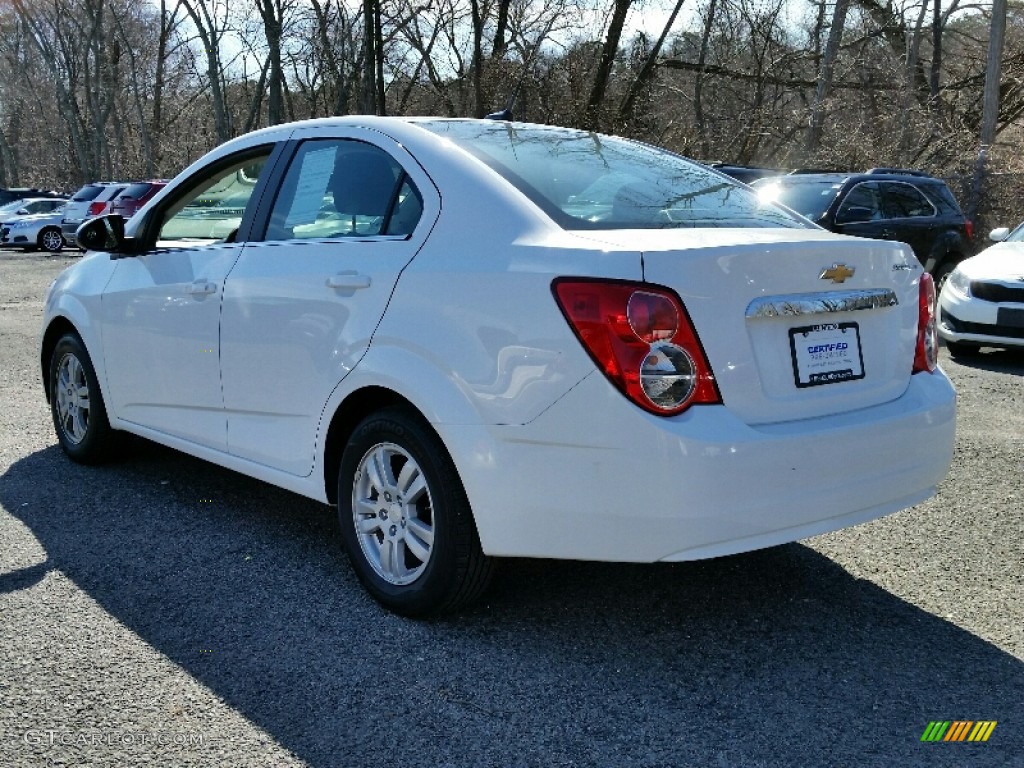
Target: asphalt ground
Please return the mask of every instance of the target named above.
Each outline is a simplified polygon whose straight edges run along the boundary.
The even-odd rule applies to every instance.
[[[650,566],[506,560],[484,601],[460,616],[425,622],[398,618],[381,610],[361,589],[342,554],[333,511],[324,506],[141,440],[133,440],[123,461],[96,469],[73,465],[56,445],[34,358],[45,287],[74,256],[0,253],[0,766],[418,766],[435,767],[682,766],[1024,766],[1024,485],[1024,355],[992,351],[964,364],[941,357],[960,395],[958,442],[952,472],[929,503],[854,529],[760,552],[703,562]],[[985,743],[921,743],[925,728],[934,720],[998,722]]]

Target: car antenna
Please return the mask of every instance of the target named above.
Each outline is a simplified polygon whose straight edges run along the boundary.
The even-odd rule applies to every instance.
[[[484,119],[496,120],[510,122],[514,120],[513,114],[512,110],[515,104],[517,93],[514,91],[509,98],[504,109],[486,115]]]

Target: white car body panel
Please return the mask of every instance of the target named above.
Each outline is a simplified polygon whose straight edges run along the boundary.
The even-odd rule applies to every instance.
[[[265,130],[234,140],[193,164],[126,224],[129,236],[139,232],[147,213],[178,188],[187,175],[241,148],[308,136],[359,137],[389,151],[414,179],[425,200],[424,216],[411,238],[231,244],[198,249],[171,269],[155,253],[111,261],[103,253],[88,257],[60,281],[47,306],[46,323],[62,315],[79,329],[95,363],[114,426],[324,502],[334,490],[325,458],[327,432],[335,413],[367,387],[388,390],[416,407],[442,438],[466,489],[484,551],[488,554],[645,562],[715,556],[794,540],[884,515],[929,497],[951,462],[956,396],[943,372],[910,374],[916,341],[920,268],[907,246],[837,236],[817,229],[690,229],[569,232],[561,229],[517,189],[462,149],[410,121],[361,117],[320,120]],[[717,378],[724,404],[692,407],[676,417],[656,416],[637,407],[610,384],[574,334],[552,295],[552,279],[566,276],[656,283],[677,291],[690,314]],[[818,322],[801,317],[750,318],[755,300],[846,291],[891,291],[894,302],[827,318],[859,324],[865,378],[804,389],[795,387],[788,329]],[[842,285],[820,279],[820,272],[836,263],[847,264],[856,273]],[[369,278],[365,287],[338,291],[326,283],[338,274]],[[187,293],[198,282],[217,288],[203,297]],[[102,335],[95,327],[104,288]]]
[[[122,420],[222,450],[227,448],[227,433],[221,384],[219,328],[224,280],[242,250],[241,244],[225,244],[187,249],[169,249],[118,260],[102,300],[102,331],[108,381],[107,405]]]
[[[221,368],[228,427],[228,449],[231,454],[300,476],[309,475],[313,470],[315,440],[324,406],[331,393],[363,356],[391,297],[398,276],[422,246],[440,212],[440,198],[426,174],[394,142],[376,131],[309,128],[294,131],[292,140],[327,138],[356,139],[382,148],[401,161],[423,195],[424,210],[415,232],[410,238],[392,236],[320,238],[247,244],[227,281],[221,319]]]
[[[680,416],[666,418],[639,413],[596,371],[530,425],[490,427],[484,439],[476,427],[438,426],[453,455],[461,458],[460,471],[473,507],[484,551],[494,555],[646,562],[714,557],[777,544],[846,527],[917,503],[932,495],[950,464],[955,423],[954,393],[946,377],[918,373],[900,399],[859,411],[771,426],[749,427],[723,406],[696,406]]]

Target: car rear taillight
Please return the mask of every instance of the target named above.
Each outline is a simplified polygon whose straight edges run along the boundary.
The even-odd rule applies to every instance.
[[[964,228],[967,239],[969,240],[973,239],[974,235],[974,221],[967,219],[964,223]]]
[[[88,212],[88,217],[97,216],[102,213],[106,206],[106,202],[92,202],[89,207]]]
[[[688,314],[676,294],[667,288],[653,285],[606,280],[560,279],[554,281],[552,287],[557,303],[584,347],[610,381],[634,403],[657,415],[675,415],[695,404],[722,403],[712,371]]]
[[[936,310],[936,296],[934,282],[932,276],[927,273],[923,273],[920,278],[919,293],[919,313],[918,332],[914,363],[913,373],[934,371],[937,366],[938,338]]]

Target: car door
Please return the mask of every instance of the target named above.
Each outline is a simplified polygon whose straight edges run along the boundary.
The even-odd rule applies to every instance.
[[[429,179],[400,145],[376,132],[363,129],[314,128],[297,130],[292,136],[294,152],[275,196],[263,214],[264,235],[247,244],[226,281],[221,330],[221,358],[229,453],[301,477],[312,472],[316,436],[323,410],[332,391],[362,357],[386,307],[399,274],[419,250],[439,210],[439,198]]]
[[[261,174],[265,173],[273,146],[269,145],[232,156],[198,172],[157,210],[145,227],[154,246],[141,254],[120,258],[102,297],[102,332],[107,374],[107,405],[123,421],[212,448],[226,450],[226,422],[221,389],[219,355],[219,327],[223,282],[243,247],[237,235],[247,209],[255,205],[253,194]]]
[[[889,181],[881,183],[882,206],[886,213],[887,225],[894,233],[892,238],[909,244],[920,262],[924,264],[927,260],[936,236],[937,222],[937,212],[935,207],[915,185],[904,182]]]
[[[843,234],[861,237],[881,239],[891,239],[892,233],[888,231],[884,223],[885,213],[882,207],[879,184],[873,181],[857,183],[850,189],[839,205],[835,217],[835,230]]]

